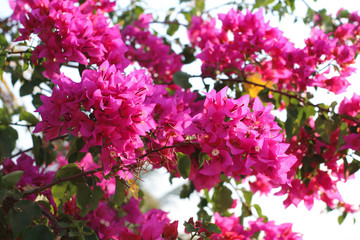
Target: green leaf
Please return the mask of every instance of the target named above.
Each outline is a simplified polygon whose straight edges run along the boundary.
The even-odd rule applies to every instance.
[[[57,184],[52,187],[51,192],[53,196],[54,200],[57,205],[63,204],[67,201],[71,199],[77,192],[77,184],[84,182],[86,181],[85,177],[80,177],[73,180],[69,181],[62,182]],[[69,164],[60,168],[56,173],[53,181],[59,180],[59,179],[72,176],[81,172],[77,165],[73,164]]]
[[[252,209],[248,209],[250,208],[244,204],[243,204],[241,209],[242,209],[241,217],[248,217],[252,215],[251,210]]]
[[[44,160],[42,160],[42,141],[40,137],[38,136],[32,135],[33,147],[33,152],[36,164],[39,166],[41,166],[44,162]]]
[[[22,237],[23,240],[53,240],[54,238],[54,236],[52,232],[47,226],[43,225],[38,225],[26,230]]]
[[[359,161],[355,159],[353,159],[351,163],[350,163],[348,167],[349,175],[349,176],[353,174],[359,170],[360,168],[360,161]]]
[[[285,0],[286,4],[289,6],[290,6],[291,11],[293,12],[295,9],[295,0]]]
[[[194,7],[193,11],[196,16],[201,16],[201,15],[205,8],[205,0],[195,0],[195,9]]]
[[[338,20],[340,18],[349,18],[350,14],[348,10],[343,9],[339,11],[337,16]]]
[[[319,115],[315,122],[315,128],[316,132],[318,132],[322,141],[328,144],[332,143],[331,142],[331,136],[334,131],[339,127],[340,123],[340,119],[339,115],[335,114],[330,118],[325,115]]]
[[[195,188],[193,183],[190,180],[189,182],[183,185],[182,184],[182,189],[180,193],[180,197],[181,199],[188,198],[189,198],[192,192],[194,192]]]
[[[73,163],[82,160],[86,154],[87,153],[79,152],[84,146],[86,144],[82,138],[76,138],[71,141],[70,148],[67,155],[66,154],[66,159],[68,159],[68,163]]]
[[[2,34],[0,34],[0,50],[2,50],[6,49],[6,48],[9,44],[4,35]]]
[[[20,180],[24,172],[19,170],[18,171],[14,171],[8,174],[4,175],[1,179],[1,183],[2,187],[6,188],[7,189],[14,187]]]
[[[343,214],[338,217],[338,223],[341,224],[342,224],[345,219],[347,215],[347,212],[344,212]]]
[[[77,185],[69,181],[66,181],[53,186],[51,189],[51,192],[55,202],[57,205],[58,206],[65,203],[69,200],[75,195],[77,191]]]
[[[254,204],[253,206],[256,210],[259,217],[262,217],[262,212],[261,208],[258,204]]]
[[[184,222],[184,227],[185,225],[186,230],[188,233],[197,232],[197,229],[191,224],[187,222]]]
[[[274,105],[276,105],[276,103],[275,99],[271,98],[269,98],[269,94],[270,92],[269,88],[263,88],[258,94],[258,96],[262,102],[270,102]]]
[[[45,163],[48,165],[54,161],[58,154],[57,153],[55,150],[53,143],[52,145],[51,143],[44,146],[43,145],[42,139],[38,136],[32,135],[33,145],[33,152],[35,160],[35,162],[37,166],[41,166]]]
[[[207,230],[210,232],[218,233],[222,233],[221,229],[220,228],[220,227],[213,223],[209,223],[206,227],[206,231]]]
[[[191,88],[192,86],[189,82],[189,78],[192,76],[184,72],[179,71],[173,74],[173,79],[174,83],[180,86],[185,89]]]
[[[98,238],[96,233],[94,232],[95,231],[87,227],[85,227],[84,230],[85,234],[84,235],[84,239],[87,240],[99,240],[99,238]]]
[[[217,188],[215,188],[214,193],[212,197],[212,201],[214,206],[214,210],[220,213],[222,213],[224,212],[232,206],[233,202],[233,200],[231,196],[232,194],[231,190],[225,186],[222,186],[222,185]]]
[[[188,46],[190,45],[185,45],[183,48],[183,52],[181,53],[184,57],[185,58],[182,62],[185,64],[188,64],[196,60],[196,59],[194,55],[195,51],[195,48]]]
[[[80,184],[76,186],[76,203],[78,207],[82,210],[82,216],[86,216],[87,212],[88,211],[86,211],[90,203],[92,192],[90,187],[85,184]]]
[[[244,196],[246,204],[249,206],[251,205],[252,198],[253,196],[253,192],[245,190],[246,189],[242,189],[242,192]]]
[[[221,182],[225,182],[229,183],[230,181],[231,180],[227,177],[229,176],[227,176],[223,173],[221,173],[219,177],[221,181]]]
[[[20,95],[21,97],[27,95],[32,94],[34,87],[34,85],[29,81],[25,81],[21,87],[20,88]]]
[[[14,205],[14,208],[9,211],[8,218],[8,222],[12,229],[14,234],[14,239],[17,239],[23,232],[26,228],[32,221],[35,217],[37,217],[41,216],[41,210],[39,206],[35,203],[29,200],[21,200]]]
[[[317,169],[321,163],[325,162],[324,158],[321,155],[315,154],[311,155],[307,155],[302,158],[301,177],[302,180],[304,180],[307,178],[309,178],[309,174],[311,177],[311,173],[315,170],[313,169]]]
[[[343,159],[344,161],[344,165],[343,163],[344,169],[344,178],[345,180],[348,176],[348,170],[349,164],[345,156]]]
[[[208,154],[204,153],[205,152],[200,152],[198,156],[198,159],[199,169],[202,167],[205,161],[210,161],[211,159]]]
[[[67,164],[69,165],[62,166],[56,173],[53,181],[55,181],[59,179],[67,177],[72,176],[81,172],[81,171],[77,165],[75,164]],[[75,181],[79,181],[79,178],[75,179],[77,180],[72,180]]]
[[[15,148],[16,144],[16,140],[18,139],[18,134],[16,130],[9,126],[0,125],[0,158],[6,157],[10,157],[12,152]]]
[[[92,196],[91,196],[92,198],[90,204],[91,210],[95,210],[98,206],[99,202],[103,197],[105,194],[105,193],[100,186],[95,186],[93,189]]]
[[[86,66],[82,64],[79,64],[78,69],[80,77],[81,76],[82,76],[83,71],[86,69]]]
[[[169,36],[173,36],[175,33],[179,28],[179,24],[176,20],[174,23],[170,23],[168,29],[167,28],[167,33]]]
[[[0,123],[4,125],[9,125],[11,122],[11,117],[7,108],[0,108]]]
[[[285,124],[285,128],[288,141],[289,140],[294,136],[296,136],[307,121],[309,117],[315,115],[316,112],[313,106],[307,106],[295,105],[294,103],[290,103],[288,107],[287,108],[287,118]]]
[[[77,205],[82,211],[80,215],[81,216],[83,217],[87,215],[90,211],[95,210],[98,206],[99,202],[103,196],[105,194],[100,186],[95,186],[92,191],[92,189],[84,183],[79,183],[81,184],[77,184],[77,188],[76,197]]]
[[[181,153],[183,152],[176,152],[177,160],[177,167],[178,171],[180,174],[184,179],[188,178],[190,174],[191,162],[190,157],[186,154]]]
[[[5,68],[6,58],[6,54],[2,55],[0,55],[0,77],[3,77],[4,70]]]
[[[270,4],[274,2],[276,0],[256,0],[254,5],[253,8],[254,9],[256,8],[265,7]]]
[[[41,94],[37,93],[39,94],[33,94],[32,97],[33,100],[32,101],[33,106],[36,108],[38,108],[43,105],[43,104],[40,98]]]
[[[126,188],[127,188],[124,182],[120,178],[116,177],[116,186],[114,199],[114,203],[115,207],[121,206],[123,203],[125,198]]]
[[[185,12],[181,12],[184,16],[186,20],[190,23],[193,15],[192,12],[187,12],[183,11]]]
[[[347,123],[343,122],[341,122],[340,125],[340,129],[339,133],[338,138],[337,150],[339,150],[342,146],[346,144],[345,140],[344,139],[344,135],[347,135],[349,131]]]
[[[36,125],[39,121],[33,114],[25,111],[22,111],[20,114],[19,119],[20,121],[24,120],[33,125]]]

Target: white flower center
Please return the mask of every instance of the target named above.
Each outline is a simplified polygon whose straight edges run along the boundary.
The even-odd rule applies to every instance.
[[[213,157],[214,156],[218,156],[220,152],[218,149],[213,149],[212,152]]]
[[[110,152],[110,157],[114,158],[114,157],[118,156],[117,155],[116,151],[112,150]]]

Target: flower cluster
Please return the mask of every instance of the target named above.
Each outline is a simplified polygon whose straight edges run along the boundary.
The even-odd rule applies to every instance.
[[[339,129],[335,130],[331,135],[329,144],[325,142],[314,132],[315,124],[311,119],[305,128],[301,128],[299,134],[290,140],[290,146],[287,152],[296,156],[297,161],[290,170],[289,175],[291,179],[291,185],[283,185],[282,188],[276,195],[288,195],[284,202],[285,208],[292,204],[296,206],[302,201],[309,210],[312,208],[315,199],[325,202],[327,206],[333,209],[340,204],[345,204],[337,188],[337,183],[341,181],[346,181],[347,174],[344,173],[344,166],[342,161],[338,161],[343,156],[342,152],[338,150],[339,138]],[[301,175],[296,177],[298,173],[299,168]],[[324,166],[327,168],[320,168]]]
[[[32,33],[36,34],[44,44],[38,45],[33,52],[32,61],[36,64],[40,63],[40,58],[44,58],[43,66],[45,67],[44,76],[50,78],[56,78],[60,76],[60,65],[70,61],[74,61],[83,65],[102,64],[105,60],[115,65],[118,69],[123,70],[129,63],[124,54],[127,49],[122,40],[119,29],[117,25],[110,27],[106,16],[102,9],[108,11],[112,9],[113,4],[106,0],[100,2],[96,1],[88,1],[76,8],[74,0],[67,0],[65,1],[43,1],[42,3],[31,5],[32,11],[26,15],[21,15],[21,22],[25,28],[20,29],[21,36],[16,40],[27,40]],[[97,14],[92,13],[96,10]]]
[[[277,225],[272,221],[265,222],[261,219],[254,221],[249,221],[249,228],[245,229],[239,222],[239,218],[233,215],[229,217],[222,217],[217,213],[215,213],[215,222],[223,232],[219,234],[215,234],[210,237],[211,240],[232,239],[250,240],[256,233],[261,232],[265,233],[264,240],[298,240],[302,239],[302,235],[298,233],[292,231],[292,224],[288,223]]]
[[[154,122],[150,114],[153,110],[153,106],[144,104],[146,97],[151,95],[154,91],[151,78],[142,70],[135,71],[126,76],[113,66],[106,62],[101,65],[99,70],[84,70],[81,83],[76,83],[64,76],[54,82],[58,85],[53,89],[53,93],[50,97],[42,96],[41,98],[44,104],[36,110],[42,115],[42,121],[38,123],[34,132],[43,131],[46,135],[46,139],[49,140],[64,134],[71,133],[76,136],[80,136],[85,140],[85,145],[82,151],[87,151],[90,147],[97,146],[102,146],[101,157],[104,168],[106,174],[110,171],[113,165],[123,164],[125,166],[136,163],[135,149],[143,147],[143,143],[140,137],[145,136],[147,132],[154,128]]]
[[[48,184],[52,182],[55,172],[53,171],[49,171],[44,168],[40,168],[34,165],[35,160],[26,154],[22,154],[16,161],[16,164],[9,158],[4,160],[2,171],[6,174],[16,171],[23,171],[23,174],[19,181],[16,185],[20,190],[21,192],[31,190]],[[42,193],[48,200],[52,205],[56,212],[56,205],[51,194],[51,191],[48,189],[42,192]],[[25,197],[28,199],[33,201],[37,198],[35,194],[32,194]]]
[[[12,20],[20,21],[22,15],[26,15],[27,13],[32,12],[29,10],[38,8],[42,6],[47,6],[51,0],[9,0],[9,4],[13,12],[12,17],[11,15]],[[111,2],[111,0],[88,0],[81,4],[81,8],[83,12],[89,13],[95,10],[98,11],[109,12],[113,11],[113,10],[115,6],[115,2]]]
[[[351,99],[349,99],[345,98],[341,103],[339,107],[339,114],[342,114],[350,116],[354,118],[356,118],[360,113],[360,95],[358,95],[354,93],[354,94]],[[343,136],[346,144],[341,148],[344,149],[352,149],[356,151],[360,149],[360,131],[357,126],[356,122],[346,119],[345,121],[348,126],[353,128],[353,131],[350,131],[350,132],[347,136]]]
[[[215,19],[207,21],[194,17],[191,23],[191,27],[188,32],[190,43],[201,48],[202,52],[196,56],[203,61],[202,72],[204,76],[214,77],[220,73],[224,73],[230,77],[239,76],[250,76],[256,73],[261,74],[263,81],[275,83],[278,89],[305,91],[307,86],[316,86],[325,88],[335,93],[343,93],[349,84],[347,78],[354,72],[354,68],[348,66],[353,62],[358,49],[353,45],[344,43],[348,36],[348,32],[355,31],[354,28],[341,29],[332,37],[315,28],[312,31],[311,37],[305,41],[306,45],[303,49],[296,48],[278,29],[272,27],[265,22],[261,11],[254,13],[248,12],[244,13],[231,10],[226,14],[219,14],[219,18],[222,22],[221,30],[215,29]],[[338,69],[339,75],[329,77],[328,73],[333,65]],[[341,28],[347,28],[344,24]]]
[[[102,239],[112,239],[116,240],[129,239],[143,240],[162,239],[176,239],[178,234],[177,229],[177,220],[171,224],[166,212],[156,209],[152,209],[144,214],[140,210],[139,201],[133,198],[131,198],[122,208],[124,217],[119,217],[116,211],[105,203],[101,201],[98,208],[85,217],[89,220],[88,226],[92,228],[98,235]]]
[[[257,98],[250,102],[248,94],[236,100],[227,98],[227,87],[218,92],[214,90],[207,94],[204,104],[204,110],[193,117],[193,125],[186,129],[186,133],[197,136],[197,141],[200,145],[203,152],[209,156],[209,159],[201,163],[194,161],[192,167],[189,179],[193,181],[196,189],[211,188],[218,180],[221,173],[238,179],[243,175],[255,175],[259,173],[263,174],[271,179],[274,184],[287,184],[289,181],[287,174],[292,166],[296,161],[295,156],[285,154],[289,144],[283,143],[283,134],[280,133],[280,128],[274,120],[274,116],[270,113],[272,106],[264,106]]]
[[[172,81],[172,76],[175,72],[180,71],[182,66],[181,57],[172,51],[170,46],[163,43],[162,39],[153,35],[148,29],[152,19],[151,15],[141,14],[138,21],[135,21],[134,25],[128,25],[121,33],[122,39],[129,48],[126,54],[127,58],[133,62],[137,62],[141,66],[147,68],[152,75],[153,79],[159,82],[165,82],[167,83]]]
[[[147,99],[149,104],[155,104],[153,113],[152,111],[152,116],[156,123],[157,128],[153,130],[148,140],[149,141],[148,146],[149,149],[158,149],[162,147],[174,145],[182,143],[186,140],[186,136],[183,131],[188,128],[192,123],[192,117],[199,112],[199,107],[202,103],[201,101],[195,102],[198,94],[188,91],[183,91],[180,89],[171,90],[167,89],[165,85],[156,87],[153,97]],[[164,149],[157,153],[151,154],[148,158],[155,168],[164,167],[170,172],[172,172],[176,169],[177,163],[172,149]],[[174,91],[170,94],[168,91]],[[192,149],[192,147],[186,146],[188,147]]]

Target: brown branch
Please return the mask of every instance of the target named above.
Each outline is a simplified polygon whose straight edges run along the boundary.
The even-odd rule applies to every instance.
[[[12,158],[13,158],[19,155],[20,155],[25,152],[31,151],[33,148],[32,146],[31,148],[29,148],[25,150],[21,150],[17,153],[9,157]],[[55,138],[50,140],[49,142],[50,142],[66,138],[67,137],[69,136],[67,135],[61,135],[63,136],[59,136]]]
[[[174,21],[154,21],[149,23],[152,24],[169,24],[167,25],[174,24],[178,24],[176,25],[187,27],[187,24],[185,24],[181,23],[176,20]]]
[[[49,184],[30,190],[23,193],[23,197],[25,197],[32,194],[38,194],[55,185],[63,182],[76,179],[80,177],[96,173],[102,171],[102,167],[99,168],[83,172],[70,176],[63,178],[61,178]],[[144,158],[153,153],[166,149],[178,147],[192,144],[196,144],[197,143],[187,142],[183,142],[181,143],[175,144],[171,146],[165,146],[158,149],[151,150],[145,154],[137,158],[140,158],[138,159]],[[31,147],[30,149],[24,151],[28,151],[32,149]],[[67,137],[65,136],[59,136],[62,137]]]
[[[23,194],[23,197],[25,197],[32,194],[36,194],[40,193],[53,186],[60,183],[71,180],[74,180],[80,177],[85,176],[91,174],[93,174],[102,170],[102,168],[98,168],[96,169],[95,169],[83,172],[70,176],[64,178],[60,178],[57,180],[49,184],[45,185],[41,187],[36,188],[29,191],[25,191]]]
[[[0,55],[8,55],[17,54],[21,54],[30,53],[26,50],[24,51],[5,51],[0,53]]]
[[[321,106],[319,105],[321,104],[313,104],[312,102],[308,101],[303,98],[298,96],[298,95],[293,94],[279,90],[271,88],[263,84],[255,83],[246,79],[244,76],[242,79],[238,78],[234,79],[233,78],[223,79],[219,79],[217,80],[225,81],[251,84],[257,86],[267,89],[272,92],[278,93],[282,95],[289,97],[287,98],[292,98],[297,100],[305,105],[309,105],[315,107],[316,107],[320,110],[327,113],[331,112],[329,108],[325,108]],[[338,115],[342,118],[345,119],[352,121],[357,124],[360,124],[360,120],[356,118],[349,115],[341,114]],[[190,76],[193,77],[203,77],[201,76]]]
[[[30,148],[29,148],[25,150],[21,150],[17,153],[9,157],[12,158],[16,157],[20,155],[21,155],[21,154],[32,150],[34,148],[32,147]]]
[[[58,222],[55,217],[44,208],[43,205],[37,202],[35,202],[40,208],[43,215],[49,219],[52,223],[54,231],[57,233],[61,232],[62,228],[59,226]],[[5,205],[7,209],[12,209],[16,203],[20,201],[21,200],[13,196],[7,196],[3,201],[3,205]]]
[[[37,125],[31,124],[27,125],[29,124],[12,123],[7,123],[9,124],[1,123],[0,121],[0,125],[11,125],[15,126],[30,127],[34,127]]]
[[[144,158],[153,153],[155,153],[165,149],[174,148],[187,145],[197,144],[198,143],[190,142],[181,142],[183,143],[179,143],[169,146],[165,146],[157,149],[153,149],[142,155],[137,158]]]
[[[216,6],[212,8],[210,8],[204,11],[204,13],[208,13],[214,10],[216,10],[222,7],[224,7],[228,5],[232,5],[237,4],[237,1],[232,1],[230,2],[224,3],[220,5]]]
[[[251,208],[244,200],[240,195],[237,188],[230,182],[227,183],[232,187],[236,194],[238,198],[241,202],[242,204],[253,217],[254,215],[252,211]],[[259,215],[258,219],[260,217]]]
[[[57,234],[61,232],[62,231],[62,227],[60,227],[56,218],[41,205],[42,204],[37,203],[38,206],[40,207],[41,211],[45,217],[47,217],[51,222],[53,226],[54,232]]]

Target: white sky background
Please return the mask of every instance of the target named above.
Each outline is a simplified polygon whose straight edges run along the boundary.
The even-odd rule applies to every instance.
[[[326,206],[322,202],[316,201],[312,210],[308,211],[302,202],[297,209],[293,205],[285,210],[282,203],[285,197],[265,196],[260,197],[257,193],[253,199],[253,203],[257,203],[262,207],[263,213],[278,224],[289,222],[293,223],[293,230],[304,234],[304,240],[316,240],[320,239],[335,240],[360,240],[360,214],[356,214],[357,223],[353,225],[353,218],[350,213],[341,226],[337,222],[337,217],[341,214],[336,210],[330,213],[322,213]],[[190,200],[179,200],[171,197],[167,198],[163,197],[169,192],[185,182],[177,179],[172,187],[168,182],[168,176],[163,169],[157,171],[157,174],[151,174],[146,180],[143,185],[154,197],[158,198],[163,205],[163,210],[170,212],[169,216],[174,220],[180,220],[179,225],[182,229],[182,223],[190,217],[196,217],[198,200],[197,195],[193,193]],[[304,41],[309,35],[310,30],[302,24],[301,20],[294,24],[292,18],[285,18],[279,23],[277,17],[267,17],[270,21],[271,26],[280,28],[289,39],[296,43],[296,46],[301,47],[304,45]],[[335,14],[340,7],[352,11],[360,10],[360,1],[356,0],[319,0],[315,3],[310,0],[308,2],[314,10],[326,7],[328,11]],[[347,202],[360,205],[360,175],[357,173],[357,179],[353,180],[349,180],[346,184],[340,184],[339,188],[344,200]],[[148,12],[157,12],[162,11],[164,14],[168,8],[176,5],[179,0],[147,0],[149,7]],[[352,96],[353,92],[360,94],[360,78],[358,73],[348,80],[353,84],[346,95],[348,98]],[[315,99],[315,103],[327,101],[341,100],[344,96],[336,97],[332,94],[322,91],[319,98]],[[10,16],[11,11],[6,0],[0,0],[0,17]],[[296,2],[296,10],[299,16],[304,16],[305,6],[300,0]],[[193,74],[200,74],[200,65],[189,67],[184,67],[183,70]],[[226,1],[212,0],[207,0],[207,7],[210,8],[224,3]],[[129,1],[121,0],[119,5],[126,6]],[[186,37],[185,32],[180,31],[179,34],[182,38]],[[360,60],[354,66],[360,70]],[[32,143],[29,137],[29,142],[23,144],[28,145]],[[225,7],[221,12],[226,12]],[[212,12],[213,16],[216,12]]]

